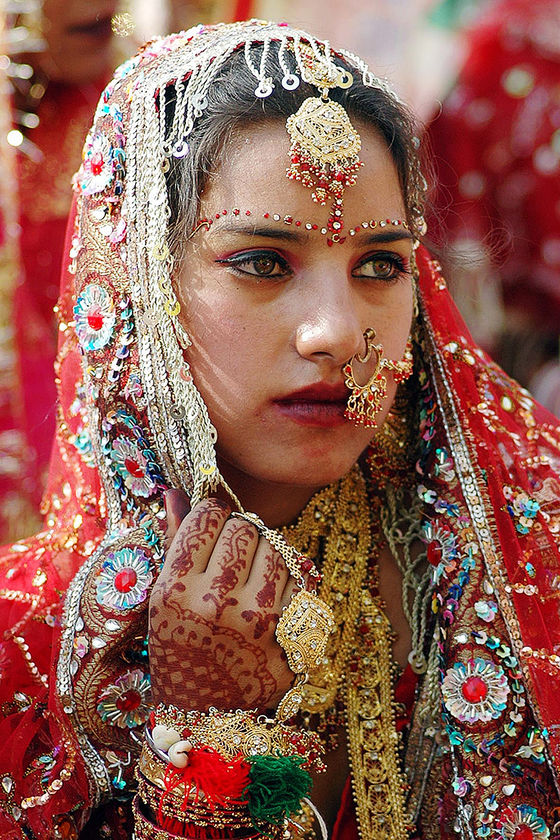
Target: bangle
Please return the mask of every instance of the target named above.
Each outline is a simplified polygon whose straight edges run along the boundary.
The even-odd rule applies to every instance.
[[[171,824],[181,828],[180,834],[194,832],[207,828],[230,831],[240,829],[247,831],[253,831],[257,828],[247,811],[245,803],[240,806],[229,804],[227,808],[211,807],[202,797],[197,801],[193,796],[189,800],[185,809],[182,795],[164,797],[161,790],[150,783],[142,774],[138,772],[138,795],[144,806],[147,813],[151,814],[157,826],[168,828]],[[265,832],[268,827],[264,822],[261,827]]]
[[[134,833],[134,840],[203,840],[204,836],[199,829],[194,828],[193,833],[177,833],[181,830],[175,831],[157,826],[144,812],[144,806],[139,796],[136,796],[133,801]],[[236,838],[236,840],[256,840],[263,837],[261,833],[258,833],[253,829],[246,831],[231,833],[224,833],[223,838]],[[280,840],[281,835],[275,836],[271,835],[272,840]],[[214,830],[211,835],[217,835]]]
[[[238,711],[224,712],[212,707],[206,712],[195,711],[184,712],[173,706],[160,705],[151,716],[152,729],[146,728],[149,735],[148,744],[153,743],[160,756],[161,744],[165,744],[166,733],[178,733],[176,740],[188,740],[194,747],[208,747],[227,759],[231,759],[240,754],[247,758],[262,755],[280,755],[301,758],[302,769],[322,772],[326,769],[322,759],[324,749],[320,740],[315,733],[297,729],[285,723],[259,714],[255,711]],[[159,731],[163,736],[163,741],[158,740]]]
[[[324,770],[321,744],[316,734],[297,730],[283,722],[249,711],[221,712],[212,707],[207,713],[196,711],[184,712],[172,706],[159,706],[151,715],[141,756],[137,769],[139,803],[144,807],[144,818],[149,813],[158,829],[170,830],[180,836],[204,837],[204,831],[226,837],[265,835],[273,840],[281,840],[286,826],[299,811],[311,787],[310,769]]]

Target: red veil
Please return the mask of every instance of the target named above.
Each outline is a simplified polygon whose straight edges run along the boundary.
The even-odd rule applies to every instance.
[[[141,220],[129,218],[123,231],[118,169],[112,169],[101,192],[81,195],[68,230],[67,261],[59,306],[60,344],[56,371],[60,402],[56,452],[51,467],[44,532],[0,554],[1,641],[0,646],[0,829],[3,838],[75,837],[91,819],[83,836],[99,837],[104,822],[115,838],[130,837],[129,792],[143,724],[149,710],[149,682],[146,658],[147,596],[163,555],[162,490],[179,482],[170,449],[182,446],[170,414],[164,427],[149,395],[154,385],[142,354],[159,351],[165,333],[143,305],[136,276],[124,258],[123,244],[142,238]],[[560,662],[558,602],[560,587],[560,432],[554,420],[475,346],[450,297],[437,264],[419,248],[421,315],[415,353],[421,407],[415,482],[422,501],[425,539],[434,572],[432,608],[438,661],[420,682],[405,753],[409,808],[423,837],[453,837],[455,824],[466,836],[513,838],[520,825],[544,840],[560,817],[556,772],[560,759],[558,680]],[[102,135],[119,150],[136,64],[123,84],[113,83],[102,100],[90,146]],[[116,592],[115,576],[128,562],[144,585],[128,600]],[[466,716],[464,698],[475,691],[486,691],[491,705],[486,716]],[[439,698],[434,719],[426,720],[431,673]],[[126,147],[127,166],[134,163],[133,147]],[[97,318],[95,336],[88,329],[88,317]],[[102,213],[109,192],[111,211]]]

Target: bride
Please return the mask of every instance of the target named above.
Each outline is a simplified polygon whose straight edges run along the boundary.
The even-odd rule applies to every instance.
[[[151,43],[118,70],[99,102],[79,173],[60,301],[59,422],[42,534],[6,549],[0,557],[2,611],[0,824],[5,838],[176,837],[491,838],[544,840],[558,831],[560,800],[553,781],[558,757],[557,614],[560,436],[552,418],[475,347],[448,294],[439,266],[423,245],[425,188],[413,121],[395,95],[357,58],[282,24],[255,22],[192,29]]]

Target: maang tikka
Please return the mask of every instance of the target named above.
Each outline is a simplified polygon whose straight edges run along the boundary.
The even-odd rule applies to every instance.
[[[397,361],[385,358],[383,344],[375,344],[376,331],[369,327],[364,333],[365,345],[365,353],[361,354],[357,353],[350,360],[344,364],[342,369],[345,379],[344,383],[351,391],[345,412],[345,417],[360,425],[370,428],[377,428],[376,417],[381,410],[387,394],[387,379],[384,371],[391,371],[397,384],[404,381],[410,377],[413,371],[413,364],[412,343],[409,336],[402,359]],[[373,370],[363,385],[359,384],[354,373],[354,363],[365,365],[371,361],[373,356]]]
[[[332,201],[327,227],[330,235],[327,241],[329,246],[336,242],[342,243],[346,237],[341,235],[344,227],[343,216],[343,194],[345,187],[355,184],[356,174],[362,164],[358,157],[361,146],[361,138],[353,126],[344,108],[339,104],[329,99],[329,89],[336,87],[345,88],[352,86],[353,78],[351,73],[335,65],[325,57],[319,56],[309,48],[305,50],[300,45],[304,80],[321,90],[321,97],[308,97],[301,105],[297,112],[289,117],[286,124],[291,141],[290,154],[291,163],[287,170],[288,178],[299,181],[305,186],[313,190],[311,199],[323,206]]]

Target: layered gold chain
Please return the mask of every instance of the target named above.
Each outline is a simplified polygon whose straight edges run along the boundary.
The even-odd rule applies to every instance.
[[[381,536],[379,521],[379,504],[369,498],[363,474],[357,464],[344,478],[317,494],[307,506],[296,523],[283,529],[283,537],[301,552],[314,559],[322,558],[322,580],[318,596],[331,607],[337,627],[330,639],[322,663],[302,690],[303,696],[302,711],[308,715],[325,715],[338,699],[343,703],[348,735],[348,745],[357,818],[361,837],[383,840],[405,840],[409,828],[405,811],[404,784],[399,758],[399,737],[395,728],[393,688],[394,666],[392,654],[392,631],[378,594],[377,567]]]

